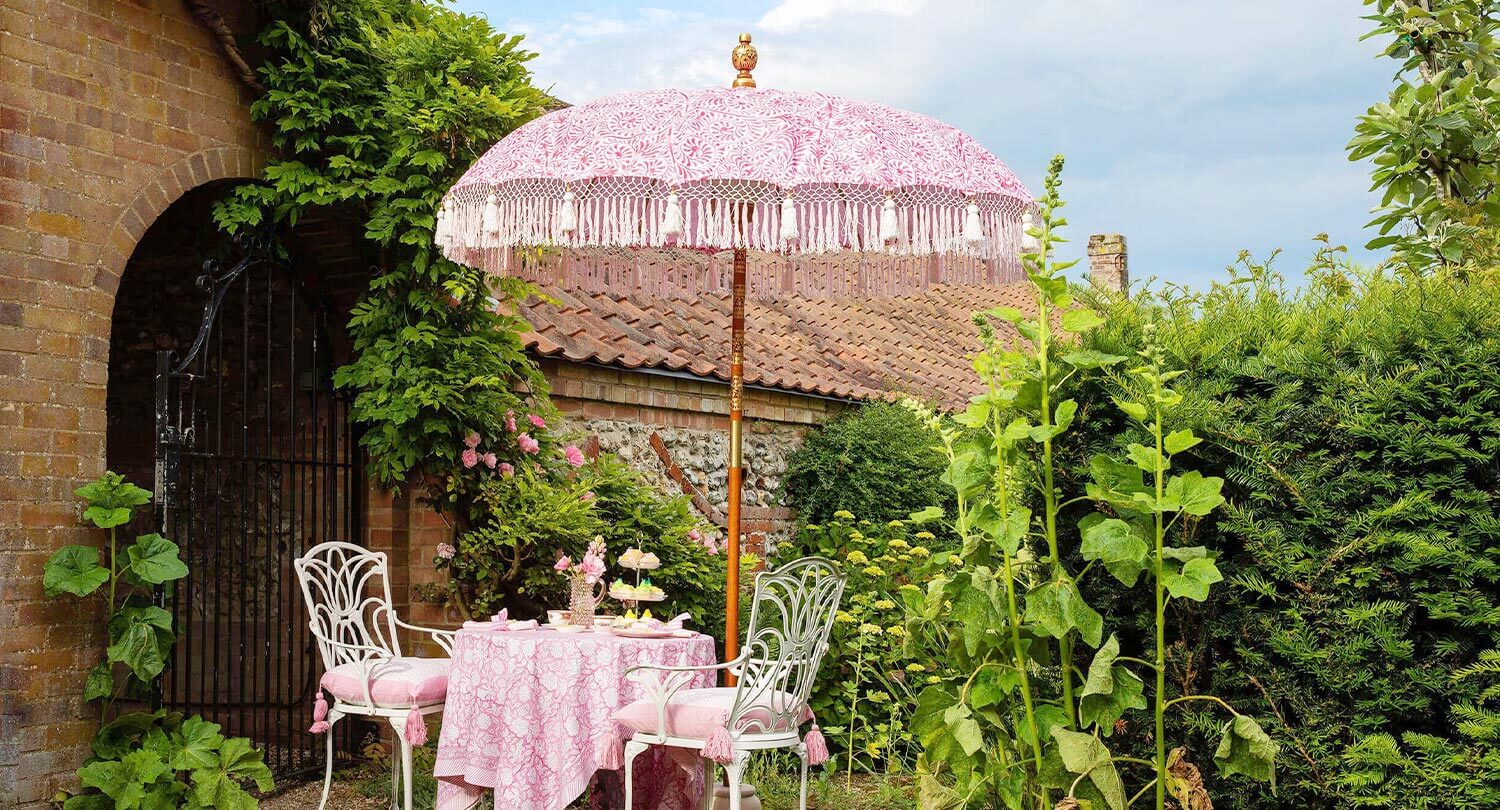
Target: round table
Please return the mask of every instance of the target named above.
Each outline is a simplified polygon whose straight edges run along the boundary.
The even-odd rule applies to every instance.
[[[638,686],[624,677],[627,669],[639,665],[695,666],[715,663],[715,645],[712,637],[645,639],[616,636],[603,629],[571,633],[544,628],[529,630],[463,629],[456,634],[434,772],[439,781],[437,810],[467,810],[488,790],[494,790],[494,810],[563,810],[586,790],[598,770],[621,770],[625,732],[611,717],[616,710],[642,697]],[[701,776],[679,768],[656,746],[635,760],[636,809],[692,810],[701,795]],[[714,672],[704,672],[689,686],[714,687]]]

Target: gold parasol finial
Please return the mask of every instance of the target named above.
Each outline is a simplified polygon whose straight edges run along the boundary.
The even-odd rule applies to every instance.
[[[742,32],[739,37],[739,44],[732,50],[732,64],[739,71],[731,87],[757,87],[751,72],[756,67],[758,58],[757,49],[751,44],[751,34]]]

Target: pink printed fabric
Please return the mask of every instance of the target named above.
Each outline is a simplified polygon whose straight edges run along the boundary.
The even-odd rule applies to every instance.
[[[617,177],[647,178],[672,187],[710,180],[750,181],[789,190],[822,185],[866,186],[882,191],[931,185],[971,194],[1005,196],[1030,202],[1030,193],[1014,174],[971,136],[931,117],[882,105],[817,93],[757,88],[704,88],[620,93],[554,112],[522,126],[473,165],[454,188],[541,179],[577,184],[596,178]]]
[[[466,810],[488,790],[494,790],[495,810],[562,810],[585,791],[598,770],[620,770],[627,731],[612,719],[613,713],[643,696],[636,685],[625,678],[625,670],[640,664],[695,666],[715,663],[714,643],[707,635],[688,639],[629,639],[598,631],[568,634],[544,629],[524,632],[462,631],[456,634],[447,697],[434,772],[440,782],[437,810]],[[692,810],[702,790],[698,777],[679,768],[661,751],[654,748],[636,759],[637,810]],[[713,686],[712,672],[700,675],[690,686]]]
[[[1010,169],[968,134],[925,115],[824,94],[753,88],[708,88],[616,94],[544,115],[499,141],[446,194],[434,239],[451,260],[499,273],[585,289],[643,288],[655,294],[693,293],[715,270],[678,266],[679,280],[658,265],[683,265],[681,256],[658,256],[641,250],[713,254],[741,247],[751,252],[750,290],[758,297],[916,292],[936,283],[996,283],[1019,279],[1024,215],[1035,207],[1030,193]],[[531,246],[570,247],[563,266],[510,249]],[[709,290],[724,286],[710,278]]]
[[[443,701],[448,681],[449,659],[403,657],[365,663],[346,663],[324,673],[320,685],[341,701],[362,705],[366,704],[365,683],[369,682],[369,695],[377,707],[409,707],[415,705],[427,705]]]

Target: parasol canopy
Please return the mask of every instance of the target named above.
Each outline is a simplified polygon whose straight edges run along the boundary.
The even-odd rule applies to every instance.
[[[668,295],[732,293],[728,467],[726,649],[732,659],[737,650],[742,462],[743,376],[746,293],[767,299],[785,295],[909,295],[937,283],[1004,283],[1021,277],[1021,253],[1036,248],[1028,230],[1033,198],[1012,172],[968,134],[925,115],[819,93],[759,89],[751,74],[758,57],[746,33],[731,54],[738,73],[732,87],[621,93],[541,116],[498,142],[446,193],[437,216],[435,240],[446,256],[462,264],[569,288]]]
[[[570,281],[588,289],[622,287],[661,293],[690,294],[731,289],[727,263],[714,263],[714,254],[739,248],[751,251],[749,283],[751,295],[911,294],[937,282],[994,283],[1018,279],[1022,218],[1032,205],[1031,196],[1012,171],[968,134],[925,115],[820,93],[736,87],[620,93],[545,115],[511,133],[472,166],[446,196],[437,240],[451,260],[548,282],[558,280],[556,261],[520,262],[507,247],[571,248]]]

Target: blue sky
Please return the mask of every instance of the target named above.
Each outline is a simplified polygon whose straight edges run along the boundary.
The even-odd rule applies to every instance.
[[[760,86],[822,91],[894,105],[938,117],[973,134],[1037,191],[1048,158],[1059,151],[1069,158],[1063,182],[1075,253],[1091,232],[1122,232],[1128,239],[1132,275],[1202,287],[1246,248],[1259,256],[1284,247],[1280,268],[1296,275],[1312,252],[1311,236],[1323,231],[1365,260],[1363,225],[1377,199],[1368,191],[1368,165],[1347,162],[1343,151],[1357,115],[1389,92],[1393,63],[1375,59],[1376,44],[1357,40],[1369,27],[1356,0],[744,0],[740,2],[542,2],[538,0],[452,0],[456,10],[484,14],[500,30],[527,35],[537,81],[573,104],[622,90],[725,84],[734,76],[727,57],[740,31],[752,32],[761,57],[756,76]]]

